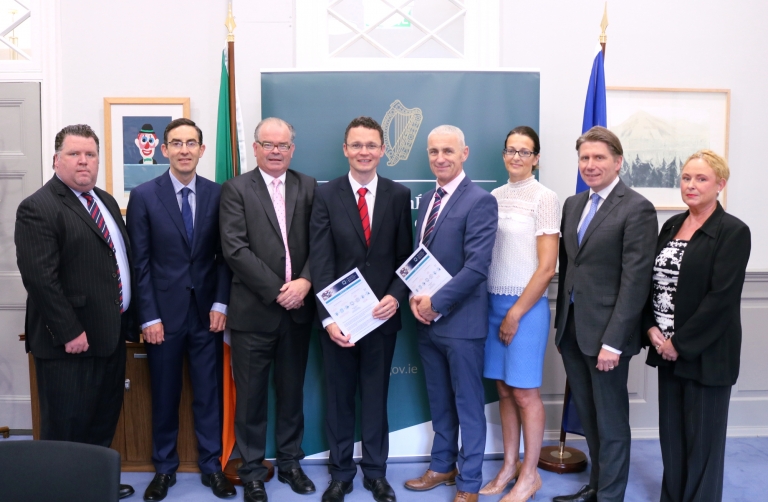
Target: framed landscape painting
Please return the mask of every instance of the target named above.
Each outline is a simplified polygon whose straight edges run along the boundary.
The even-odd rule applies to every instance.
[[[620,173],[621,180],[646,197],[660,210],[676,210],[687,209],[680,196],[680,173],[686,159],[700,149],[710,149],[727,159],[728,153],[730,90],[714,89],[686,89],[607,87],[607,127],[618,136],[624,149],[624,160]],[[721,204],[726,205],[726,189],[720,195]]]
[[[169,168],[168,159],[163,156],[160,148],[165,128],[172,120],[183,117],[189,118],[190,98],[104,98],[104,115],[106,174],[106,190],[114,196],[124,215],[126,210],[131,189],[162,174]]]

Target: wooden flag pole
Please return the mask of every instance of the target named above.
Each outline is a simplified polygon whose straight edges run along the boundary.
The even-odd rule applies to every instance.
[[[228,56],[229,109],[230,113],[229,130],[230,128],[230,146],[232,154],[232,159],[233,177],[237,176],[239,172],[239,149],[237,133],[236,98],[235,75],[235,61],[234,30],[236,27],[232,10],[232,5],[230,1],[229,5],[228,14],[225,24],[228,30],[227,40]]]
[[[578,449],[566,446],[566,432],[563,427],[563,422],[567,412],[566,408],[570,397],[570,388],[567,378],[566,380],[563,404],[563,409],[561,417],[561,428],[558,446],[548,446],[541,449],[538,465],[541,469],[560,474],[576,472],[580,472],[586,469],[587,465],[586,455]],[[605,57],[607,40],[606,29],[608,25],[607,8],[607,1],[605,4],[603,17],[601,23],[601,33],[599,40],[602,49],[603,57]]]

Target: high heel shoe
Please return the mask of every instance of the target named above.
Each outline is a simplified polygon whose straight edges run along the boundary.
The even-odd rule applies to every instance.
[[[525,502],[532,498],[535,500],[535,493],[542,488],[542,480],[537,470],[533,485],[528,488],[525,492],[515,492],[515,489],[519,486],[516,484],[515,486],[509,493],[502,498],[499,502]]]
[[[480,495],[494,495],[502,493],[510,483],[518,478],[520,474],[522,466],[522,464],[519,460],[516,465],[514,474],[502,484],[492,487],[493,480],[485,485],[479,492]]]

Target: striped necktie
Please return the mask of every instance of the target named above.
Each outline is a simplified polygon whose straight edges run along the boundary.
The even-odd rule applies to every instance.
[[[116,272],[112,275],[117,279],[119,291],[119,298],[121,314],[123,311],[123,292],[121,276],[115,247],[103,216],[94,196],[89,192],[85,192],[80,195],[86,200],[88,212],[96,224],[112,251],[115,260]]]
[[[430,237],[435,228],[436,220],[437,220],[441,204],[442,198],[447,192],[440,186],[435,192],[433,205],[431,210],[423,233],[422,244],[427,246],[431,240]]]
[[[370,228],[369,214],[365,195],[366,196],[368,189],[362,186],[357,192],[359,196],[358,201],[358,209],[360,216],[365,238],[366,242],[366,246],[370,246],[371,231]]]

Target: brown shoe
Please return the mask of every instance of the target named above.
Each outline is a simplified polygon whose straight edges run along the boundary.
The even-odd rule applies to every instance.
[[[454,502],[478,502],[478,493],[470,493],[462,491],[458,491],[454,499]]]
[[[457,468],[448,473],[441,473],[431,470],[427,470],[425,474],[418,478],[412,479],[405,482],[405,488],[414,491],[424,491],[432,489],[440,485],[455,485],[455,479],[458,473]],[[474,500],[477,500],[476,495]]]

